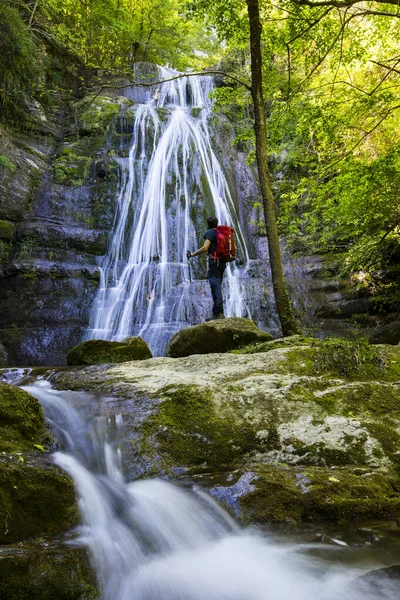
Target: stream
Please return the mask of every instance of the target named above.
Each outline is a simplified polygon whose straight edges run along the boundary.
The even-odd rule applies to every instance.
[[[111,408],[110,398],[87,393],[55,390],[47,379],[48,373],[34,380],[24,368],[3,375],[3,381],[18,385],[38,399],[43,407],[46,418],[58,440],[58,451],[53,454],[54,461],[69,473],[74,480],[83,521],[77,542],[88,548],[104,600],[340,600],[393,600],[399,597],[399,580],[372,574],[360,578],[365,572],[396,564],[400,542],[400,534],[388,528],[358,526],[343,532],[338,528],[311,526],[291,532],[243,528],[203,489],[173,483],[158,479],[126,481],[121,468],[122,458],[119,448],[124,416]]]

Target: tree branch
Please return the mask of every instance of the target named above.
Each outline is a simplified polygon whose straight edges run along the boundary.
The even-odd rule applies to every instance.
[[[124,89],[130,87],[153,87],[167,82],[186,77],[201,76],[216,75],[220,75],[226,77],[235,81],[243,86],[251,92],[252,90],[251,86],[236,77],[221,71],[204,71],[202,72],[196,72],[181,74],[162,80],[154,82],[149,83],[139,82],[134,81],[128,84],[120,85],[104,84],[106,85],[101,86],[99,90],[96,94],[92,101],[105,89]]]
[[[372,134],[379,126],[391,113],[400,108],[400,104],[389,109],[379,121],[369,130],[365,131],[365,133],[341,158],[332,163],[322,170],[323,175],[325,170],[325,177],[328,170],[335,166],[344,160],[348,156],[363,142],[365,138]]]
[[[345,7],[349,7],[354,5],[363,3],[363,0],[315,0],[317,1],[309,0],[291,0],[295,5],[300,6],[307,6],[314,7],[329,6],[339,8]],[[399,7],[399,0],[371,0],[377,4],[389,4],[394,6]],[[390,15],[395,17],[400,15],[389,13]]]
[[[92,104],[101,93],[105,89],[125,89],[131,87],[153,87],[167,82],[186,77],[201,76],[216,75],[220,75],[231,79],[237,82],[243,86],[249,91],[252,92],[251,86],[237,78],[224,72],[220,71],[205,71],[203,72],[195,72],[191,73],[181,74],[159,81],[148,83],[130,82],[129,84],[119,85],[106,84],[100,87],[100,88],[90,101],[87,106],[83,112]]]
[[[399,74],[400,74],[400,70],[397,69],[393,67],[391,67],[377,61],[375,61],[371,59],[370,62],[379,66],[385,68],[389,70],[389,73],[392,72]],[[399,59],[397,59],[396,66],[398,65]]]

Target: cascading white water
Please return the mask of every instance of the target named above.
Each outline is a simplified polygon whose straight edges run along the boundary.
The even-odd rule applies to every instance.
[[[389,581],[380,583],[378,597],[375,585],[355,579],[360,571],[331,564],[325,560],[313,558],[307,554],[309,546],[282,543],[241,529],[206,493],[199,491],[185,491],[165,481],[148,480],[125,483],[119,467],[120,458],[113,441],[107,438],[107,423],[113,418],[116,432],[121,425],[122,417],[105,413],[107,402],[86,393],[55,391],[47,381],[42,380],[23,388],[40,400],[46,416],[55,429],[63,451],[54,454],[55,462],[71,474],[74,480],[84,521],[79,540],[89,548],[96,571],[103,600],[344,600],[394,600],[398,598],[398,588]]]
[[[118,159],[122,170],[121,182],[116,214],[108,252],[102,264],[100,286],[93,305],[89,326],[83,339],[121,340],[131,335],[139,335],[147,341],[154,355],[162,355],[172,334],[186,326],[200,322],[204,316],[190,291],[191,280],[185,252],[202,245],[202,237],[206,228],[205,217],[215,214],[221,224],[234,225],[241,262],[241,267],[228,265],[224,293],[225,316],[250,316],[250,311],[242,293],[242,281],[246,276],[248,254],[228,184],[212,147],[208,124],[211,107],[209,96],[212,86],[212,78],[208,76],[175,79],[158,86],[152,100],[136,107],[131,148],[127,159]],[[160,80],[176,76],[176,71],[160,68]],[[193,209],[203,216],[204,222],[195,222]]]

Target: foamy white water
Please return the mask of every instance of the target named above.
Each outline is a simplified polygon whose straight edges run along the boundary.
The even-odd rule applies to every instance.
[[[229,187],[220,164],[213,150],[208,125],[212,102],[208,99],[212,86],[212,77],[205,76],[177,79],[154,88],[154,97],[149,103],[136,106],[131,146],[128,158],[119,160],[122,172],[116,215],[107,255],[102,263],[100,286],[92,308],[89,327],[85,332],[84,339],[120,340],[131,335],[140,335],[148,342],[154,355],[162,355],[172,334],[188,325],[201,322],[200,306],[190,292],[191,284],[186,252],[202,245],[202,237],[206,229],[205,217],[215,214],[221,223],[235,226],[241,266],[228,265],[225,276],[227,283],[223,290],[226,316],[250,316],[250,308],[242,292],[247,269],[248,254]],[[167,79],[177,72],[160,67],[160,79]],[[207,199],[199,195],[199,190],[207,190]],[[196,214],[204,217],[201,222],[193,220]]]
[[[23,388],[40,400],[47,416],[55,427],[63,450],[54,455],[55,462],[73,476],[83,518],[80,541],[88,546],[97,575],[103,600],[379,600],[396,600],[399,587],[389,581],[380,582],[379,588],[356,578],[363,570],[330,564],[327,560],[311,558],[308,545],[289,544],[241,529],[234,521],[207,493],[197,490],[187,491],[162,480],[146,480],[126,483],[119,467],[120,457],[107,434],[107,415],[101,400],[87,393],[55,391],[46,380]],[[118,430],[123,420],[120,414],[114,419]],[[90,406],[93,414],[87,413]]]

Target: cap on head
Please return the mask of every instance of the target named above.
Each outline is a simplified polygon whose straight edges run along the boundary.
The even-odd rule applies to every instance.
[[[216,228],[218,225],[218,220],[215,216],[211,216],[207,218],[207,224],[210,229]]]

